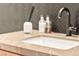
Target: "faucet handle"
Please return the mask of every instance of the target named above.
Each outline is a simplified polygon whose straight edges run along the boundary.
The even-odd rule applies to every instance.
[[[77,31],[77,27],[71,27],[73,26],[70,27],[67,29],[66,36],[71,36],[72,34],[72,32],[76,32]]]
[[[69,30],[72,31],[76,31],[77,29],[77,27],[69,27]]]

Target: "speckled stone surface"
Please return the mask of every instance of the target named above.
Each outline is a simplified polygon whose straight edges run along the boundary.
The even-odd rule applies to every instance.
[[[32,34],[24,34],[23,31],[12,32],[10,33],[0,34],[0,49],[2,49],[13,52],[18,53],[23,55],[32,56],[40,56],[38,55],[43,56],[45,55],[46,56],[58,55],[56,56],[71,56],[69,55],[73,56],[71,55],[76,56],[74,55],[78,56],[79,54],[79,46],[66,50],[64,50],[53,48],[46,47],[37,45],[29,44],[25,44],[20,41],[24,40],[28,38],[31,38],[37,36],[46,36],[59,38],[63,38],[67,40],[70,40],[79,41],[79,36],[75,35],[71,36],[72,37],[68,37],[64,34],[58,33],[51,32],[53,33],[48,34],[44,33],[39,33],[36,29],[35,31],[34,29]]]

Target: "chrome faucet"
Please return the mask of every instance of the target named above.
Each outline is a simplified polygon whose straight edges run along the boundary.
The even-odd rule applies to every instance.
[[[61,19],[63,11],[66,11],[68,18],[67,27],[66,32],[66,36],[71,36],[72,35],[72,31],[76,31],[77,29],[77,28],[72,26],[71,23],[71,15],[69,9],[65,7],[64,7],[60,9],[58,15],[58,19]]]

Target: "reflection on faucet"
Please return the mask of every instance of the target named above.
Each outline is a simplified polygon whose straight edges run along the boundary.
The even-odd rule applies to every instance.
[[[71,36],[72,35],[72,31],[76,31],[78,29],[76,27],[72,27],[71,22],[71,15],[69,9],[65,7],[64,7],[60,9],[58,15],[58,19],[61,19],[63,11],[66,11],[68,18],[67,28],[66,32],[66,36]]]

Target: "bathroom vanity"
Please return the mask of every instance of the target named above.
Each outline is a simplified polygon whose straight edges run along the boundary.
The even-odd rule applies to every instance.
[[[79,36],[77,35],[67,36],[64,34],[59,33],[55,33],[53,32],[49,34],[43,33],[39,33],[38,30],[33,30],[33,33],[31,34],[24,34],[23,31],[12,32],[10,33],[0,34],[0,47],[1,51],[0,49],[2,55],[6,56],[5,55],[11,56],[10,55],[14,56],[15,54],[15,56],[19,55],[30,56],[54,56],[52,55],[59,56],[66,56],[64,55],[68,56],[73,55],[73,56],[77,55],[75,56],[79,55],[79,45],[76,46],[68,49],[61,49],[53,47],[44,46],[40,45],[27,43],[24,43],[21,41],[28,40],[26,39],[40,36],[50,37],[54,38],[58,38],[59,39],[60,38],[64,40],[77,42],[78,44],[79,40]]]
[[[20,54],[18,54],[8,51],[4,50],[0,50],[0,56],[20,56]]]

